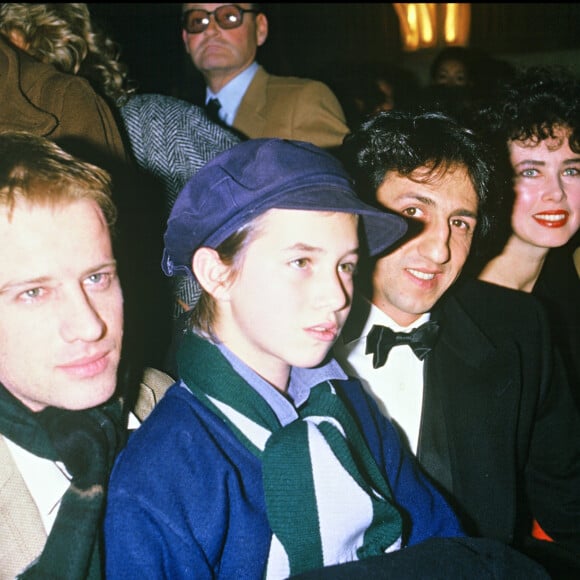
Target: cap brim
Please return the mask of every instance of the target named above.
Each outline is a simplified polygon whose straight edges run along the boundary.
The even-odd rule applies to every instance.
[[[230,220],[206,239],[203,245],[215,248],[227,238],[234,231],[259,215],[273,208],[286,209],[351,213],[360,215],[363,219],[369,253],[373,256],[383,252],[387,249],[405,234],[407,230],[407,222],[400,216],[371,206],[365,203],[353,194],[352,190],[338,186],[334,184],[316,183],[306,187],[302,184],[297,186],[294,192],[287,189],[269,197],[261,204],[256,204],[251,211],[251,216],[246,212],[241,212],[234,220]]]
[[[357,197],[346,180],[344,186],[334,181],[325,183],[324,176],[316,176],[314,183],[295,181],[291,185],[269,196],[240,212],[225,222],[204,240],[180,255],[169,255],[167,233],[165,238],[166,246],[162,262],[162,267],[165,273],[170,276],[179,273],[191,275],[190,264],[191,256],[198,247],[203,246],[216,248],[232,234],[245,224],[271,209],[281,209],[348,213],[361,215],[368,251],[372,257],[384,252],[407,232],[407,223],[401,216],[366,204]],[[185,234],[176,229],[171,234],[180,240]],[[185,252],[189,258],[185,260]]]

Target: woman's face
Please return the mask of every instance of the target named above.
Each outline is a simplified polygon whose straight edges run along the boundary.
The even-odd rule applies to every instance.
[[[537,247],[552,248],[564,245],[580,228],[580,154],[571,151],[568,139],[570,132],[564,128],[560,128],[555,131],[554,137],[540,141],[512,141],[509,145],[511,163],[515,174],[515,200],[512,216],[512,226],[514,233],[521,241]]]

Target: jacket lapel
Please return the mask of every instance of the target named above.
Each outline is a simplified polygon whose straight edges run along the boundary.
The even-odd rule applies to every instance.
[[[419,446],[417,456],[427,471],[457,498],[469,498],[470,506],[464,505],[470,513],[485,512],[486,506],[498,504],[494,486],[511,489],[515,480],[515,463],[504,450],[515,446],[517,424],[513,424],[521,394],[521,380],[517,370],[520,364],[519,354],[515,345],[506,340],[497,345],[480,329],[458,301],[450,297],[441,312],[434,313],[434,319],[441,320],[441,333],[439,341],[426,359],[424,396]],[[493,513],[501,513],[506,520],[506,525],[511,525],[515,512],[515,500],[507,492],[500,496],[507,500],[505,506],[501,506]],[[505,425],[499,434],[489,427],[495,424]],[[484,513],[480,518],[483,533],[486,527]],[[489,522],[492,529],[497,522]]]
[[[46,533],[38,510],[3,438],[0,434],[0,578],[13,578],[30,564],[41,553],[46,541]]]
[[[459,397],[464,396],[470,397],[472,392],[481,381],[481,367],[484,361],[494,357],[495,347],[479,329],[458,302],[450,298],[443,309],[434,313],[432,319],[437,320],[441,323],[441,332],[439,340],[432,352],[427,357],[424,369],[424,389],[420,437],[417,455],[426,470],[449,490],[453,491],[452,463],[451,458],[457,455],[457,442],[455,436],[458,426],[455,410]],[[457,385],[463,386],[458,394]]]
[[[268,75],[261,65],[257,71],[244,96],[241,102],[233,124],[233,127],[245,135],[251,134],[258,137],[263,134],[266,123],[266,118],[264,114],[264,110],[266,106],[266,101],[268,81]]]

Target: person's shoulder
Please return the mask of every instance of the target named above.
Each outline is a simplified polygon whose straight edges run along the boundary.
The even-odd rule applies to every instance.
[[[528,328],[535,321],[542,318],[545,314],[543,307],[538,299],[531,294],[475,279],[468,279],[457,283],[442,302],[442,310],[449,312],[456,309],[458,305],[474,320],[483,328],[490,328],[494,327],[511,329],[519,327]]]
[[[533,289],[532,293],[544,302],[559,303],[568,307],[577,305],[578,294],[580,287],[580,240],[574,239],[567,244],[558,248],[554,248],[549,251],[538,279]]]
[[[96,94],[87,80],[80,76],[66,73],[59,70],[52,64],[40,61],[26,53],[17,49],[11,48],[12,52],[17,56],[20,76],[21,88],[26,91],[33,90],[43,90],[48,93],[55,90],[60,92],[71,89],[77,92],[81,91],[92,94]]]
[[[157,403],[140,426],[132,433],[126,448],[131,450],[131,453],[141,453],[144,447],[153,445],[159,448],[171,448],[177,440],[186,441],[188,445],[196,445],[201,442],[204,447],[208,432],[223,429],[223,423],[198,397],[194,395],[182,380],[178,380],[166,390],[163,396]]]
[[[500,311],[511,310],[516,306],[520,306],[524,308],[538,308],[539,302],[534,296],[529,293],[509,288],[477,279],[469,279],[458,283],[452,294],[464,304],[471,304],[486,309]]]
[[[164,372],[155,368],[149,367],[144,370],[140,383],[137,398],[133,407],[133,412],[138,419],[142,422],[146,419],[168,390],[175,382],[171,376]]]
[[[175,456],[179,447],[178,442],[184,439],[189,440],[196,432],[196,398],[179,382],[169,388],[161,399],[143,422],[130,436],[126,446],[120,453],[116,463],[115,470],[121,479],[125,477],[146,478],[149,469],[162,469],[167,460],[167,456]]]
[[[303,91],[316,91],[331,92],[329,87],[321,81],[315,79],[293,76],[274,75],[266,72],[268,87],[284,90]]]
[[[172,96],[155,93],[133,94],[120,108],[121,112],[126,114],[135,111],[144,111],[148,110],[159,111],[165,114],[170,115],[175,112],[197,112],[201,113],[202,109],[198,106],[181,99]]]
[[[154,131],[169,124],[173,125],[186,119],[191,124],[210,123],[202,108],[186,101],[170,96],[159,94],[138,94],[130,97],[119,109],[124,122],[131,127],[135,126],[143,132],[148,129]]]
[[[154,139],[160,135],[166,135],[172,132],[185,132],[187,139],[178,143],[183,146],[187,143],[206,138],[210,136],[213,141],[217,139],[226,144],[236,144],[240,139],[219,125],[211,121],[201,107],[178,98],[160,94],[139,94],[131,97],[125,104],[120,107],[120,114],[131,135],[144,134],[150,135]]]
[[[221,152],[240,142],[239,138],[226,129],[211,121],[200,107],[177,98],[158,94],[141,94],[133,96],[120,109],[120,114],[129,139],[131,149],[139,165],[161,177],[171,198],[175,197],[189,178],[211,159]]]
[[[45,93],[50,94],[54,91],[56,92],[65,93],[67,97],[81,95],[95,99],[100,99],[88,80],[80,76],[61,72],[52,65],[46,63],[36,62],[30,65],[30,79],[33,81],[33,85],[41,86]]]

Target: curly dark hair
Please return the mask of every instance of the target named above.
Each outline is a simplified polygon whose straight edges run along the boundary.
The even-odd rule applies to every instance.
[[[435,178],[455,166],[465,167],[479,200],[477,236],[484,237],[489,233],[493,220],[493,213],[489,211],[488,204],[493,168],[491,159],[483,142],[476,134],[445,114],[436,112],[417,113],[394,110],[381,113],[365,122],[356,130],[345,138],[340,154],[342,161],[355,180],[358,192],[368,203],[377,205],[376,192],[388,173],[393,172],[415,180],[414,172],[421,168],[429,168],[429,173],[425,180]]]
[[[513,81],[505,86],[494,101],[482,113],[483,120],[482,127],[492,135],[495,141],[506,143],[510,141],[540,141],[554,137],[554,130],[560,127],[570,128],[569,146],[576,153],[580,152],[580,80],[564,67],[553,67],[533,67],[519,71]]]
[[[580,153],[580,80],[563,66],[541,67],[535,66],[518,70],[512,79],[499,88],[490,98],[472,117],[472,125],[485,141],[494,156],[495,174],[490,203],[495,209],[496,214],[493,240],[471,252],[469,267],[476,273],[492,258],[503,250],[503,246],[512,233],[511,218],[514,197],[513,180],[513,169],[510,161],[509,144],[513,141],[529,141],[539,143],[546,139],[556,137],[555,132],[562,128],[569,130],[568,139],[570,147],[575,153]]]

